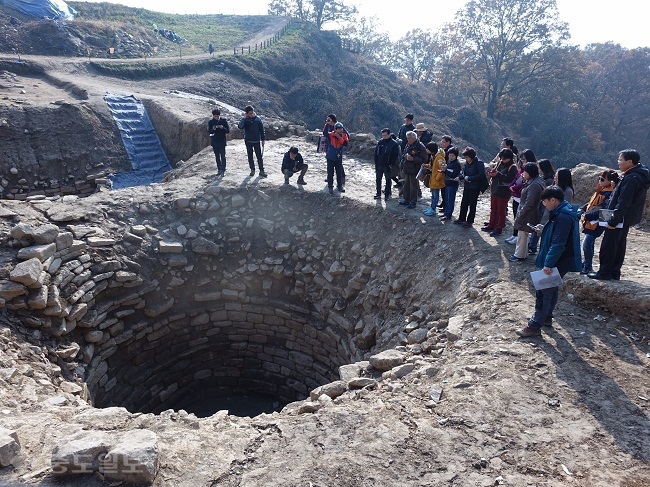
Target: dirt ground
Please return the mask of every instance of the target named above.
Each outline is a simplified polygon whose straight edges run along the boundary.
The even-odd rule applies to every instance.
[[[528,273],[534,269],[533,258],[519,264],[506,261],[514,248],[503,241],[512,231],[511,223],[497,240],[478,230],[490,210],[488,196],[481,196],[475,229],[466,229],[422,214],[428,203],[427,192],[414,211],[390,201],[374,200],[374,168],[368,161],[346,158],[346,193],[332,196],[326,193],[324,156],[316,153],[314,144],[297,137],[268,141],[264,152],[267,179],[251,178],[242,141],[232,141],[227,149],[228,167],[224,181],[216,182],[213,152],[208,147],[174,171],[175,180],[146,190],[131,188],[115,193],[100,193],[79,204],[133,205],[133,201],[190,196],[214,183],[226,188],[258,187],[277,199],[296,192],[303,194],[304,208],[316,220],[320,211],[333,211],[331,200],[347,210],[336,232],[371,220],[381,211],[403,228],[403,240],[394,241],[395,250],[421,248],[421,252],[444,245],[446,261],[430,263],[432,278],[418,283],[424,288],[436,287],[435,270],[445,268],[447,279],[469,279],[478,284],[449,307],[470,319],[459,341],[449,344],[441,354],[417,358],[439,369],[434,377],[411,374],[398,380],[386,380],[375,390],[343,395],[315,414],[294,415],[277,413],[256,418],[208,418],[194,430],[168,418],[144,416],[130,419],[130,426],[154,429],[161,439],[161,466],[154,485],[259,486],[474,486],[507,485],[640,487],[650,485],[650,347],[647,320],[631,320],[627,312],[617,311],[616,298],[629,299],[632,293],[648,293],[650,278],[648,271],[648,226],[631,229],[622,282],[597,282],[576,276],[568,278],[555,313],[555,324],[538,339],[518,340],[513,331],[524,325],[534,305]],[[55,408],[35,406],[48,395],[38,391],[32,399],[1,394],[0,426],[20,431],[26,456],[21,464],[0,470],[0,482],[61,485],[49,475],[49,455],[54,440],[70,431],[75,407]],[[105,91],[156,97],[184,117],[208,117],[212,106],[164,92],[189,84],[187,80],[128,82],[88,75],[83,62],[59,63],[50,58],[44,61],[52,76],[73,82],[88,92],[90,103],[100,103]],[[280,171],[281,156],[292,144],[299,147],[309,166],[305,187],[285,186]],[[71,96],[44,80],[30,80],[27,84],[38,85],[38,94],[20,94],[35,105]],[[224,85],[222,102],[237,105],[239,87],[231,82]],[[67,481],[65,485],[110,485],[92,477]],[[430,389],[442,388],[442,400],[431,406]],[[25,363],[29,362],[26,344],[15,345]],[[213,83],[215,74],[191,80],[195,83]],[[578,289],[590,296],[587,306],[578,297]],[[395,314],[407,316],[413,309],[398,309]],[[6,360],[12,344],[0,349]],[[607,291],[610,302],[597,299]],[[70,143],[81,143],[71,134]],[[369,236],[382,239],[380,231]]]

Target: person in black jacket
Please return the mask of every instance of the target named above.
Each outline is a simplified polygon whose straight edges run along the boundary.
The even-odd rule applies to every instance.
[[[613,211],[607,222],[599,254],[600,267],[598,271],[587,274],[590,278],[602,280],[620,280],[622,267],[626,251],[626,241],[630,227],[639,223],[642,218],[647,192],[650,187],[650,172],[646,166],[640,164],[640,155],[636,150],[629,149],[619,152],[618,165],[623,174],[620,184],[616,187],[609,202],[608,209]],[[621,229],[616,227],[622,225]]]
[[[382,176],[385,180],[385,188],[384,193],[386,202],[391,199],[391,178],[390,178],[392,167],[397,164],[399,149],[397,142],[391,138],[391,131],[387,128],[381,129],[381,138],[376,146],[374,158],[375,162],[376,178],[376,193],[373,199],[381,199]]]
[[[304,163],[304,160],[297,147],[291,147],[289,151],[285,153],[282,162],[281,171],[284,175],[284,184],[289,185],[289,180],[295,173],[301,171],[296,184],[303,185],[307,184],[304,180],[304,176],[308,169],[308,165]]]
[[[459,186],[459,179],[462,168],[458,158],[459,153],[457,147],[453,146],[446,151],[447,157],[447,164],[445,174],[445,178],[444,199],[445,203],[444,210],[444,216],[441,217],[441,221],[448,221],[452,220],[452,215],[454,210],[456,194]]]
[[[404,121],[405,123],[401,126],[398,133],[398,137],[401,141],[401,149],[403,153],[406,146],[407,142],[406,133],[410,131],[414,131],[415,127],[413,124],[414,115],[411,113],[405,114]]]
[[[244,112],[238,126],[239,129],[244,130],[244,139],[246,147],[250,169],[250,176],[255,176],[255,165],[253,159],[253,152],[254,150],[260,172],[259,175],[262,179],[268,176],[264,171],[262,150],[265,142],[265,131],[263,123],[260,117],[256,115],[253,107],[249,105],[245,107]]]
[[[226,168],[226,163],[225,150],[227,142],[226,134],[230,132],[228,121],[220,116],[220,109],[213,109],[212,112],[213,117],[208,121],[208,131],[210,138],[211,145],[215,154],[216,161],[218,172],[216,177],[220,177],[224,176]]]
[[[471,147],[467,147],[462,154],[466,162],[461,175],[461,180],[464,181],[464,187],[460,210],[459,217],[454,223],[459,224],[466,228],[472,227],[475,217],[477,204],[480,193],[481,183],[486,176],[484,163],[478,158],[475,150]]]

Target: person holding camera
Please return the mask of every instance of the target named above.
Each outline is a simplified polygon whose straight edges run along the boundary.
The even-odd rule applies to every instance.
[[[226,161],[225,152],[227,141],[226,135],[230,132],[228,121],[220,116],[221,115],[220,110],[216,108],[212,110],[212,117],[208,123],[208,131],[210,138],[210,142],[214,152],[218,171],[217,177],[223,177],[226,169]]]

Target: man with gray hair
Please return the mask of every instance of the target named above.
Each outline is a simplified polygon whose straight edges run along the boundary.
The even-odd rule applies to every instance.
[[[417,176],[422,164],[426,162],[428,158],[426,148],[418,139],[417,135],[413,130],[406,132],[406,143],[402,157],[401,166],[405,176],[403,191],[403,198],[398,204],[405,205],[410,209],[414,209],[416,205],[419,187],[419,183]]]

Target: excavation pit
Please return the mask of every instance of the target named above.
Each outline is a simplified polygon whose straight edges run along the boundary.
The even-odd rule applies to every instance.
[[[178,315],[156,323],[140,323],[132,327],[134,334],[126,343],[113,347],[88,379],[89,390],[95,407],[122,406],[132,412],[157,413],[170,409],[186,411],[205,418],[225,408],[235,416],[251,416],[280,410],[288,403],[306,398],[314,388],[338,379],[338,367],[354,360],[347,331],[313,317],[307,310],[297,311],[282,307],[282,303],[269,303],[265,305],[223,303],[218,306],[190,316]]]

